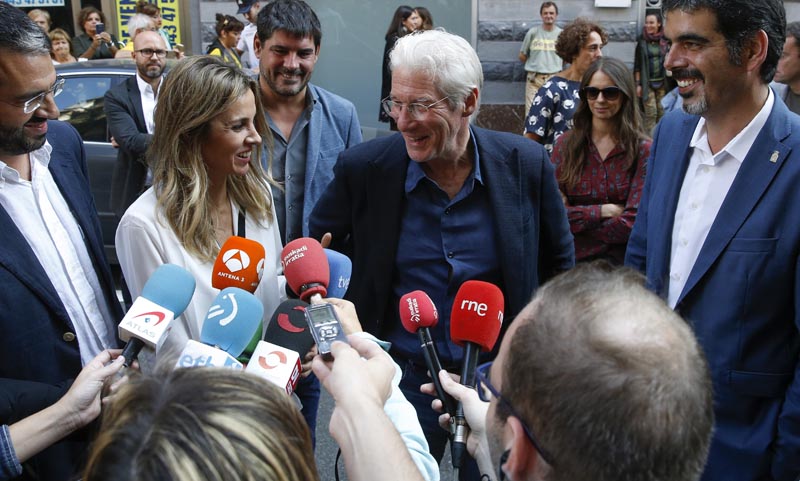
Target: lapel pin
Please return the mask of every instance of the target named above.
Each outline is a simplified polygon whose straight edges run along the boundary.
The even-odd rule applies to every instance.
[[[773,151],[773,152],[769,159],[771,163],[776,163],[778,159],[779,155],[779,152],[777,151]]]

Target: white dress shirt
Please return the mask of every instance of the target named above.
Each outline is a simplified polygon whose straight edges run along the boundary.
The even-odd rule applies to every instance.
[[[0,203],[27,241],[50,280],[66,310],[75,330],[83,365],[107,348],[116,347],[116,338],[113,329],[109,329],[109,321],[113,320],[84,240],[83,233],[48,169],[52,148],[47,141],[43,147],[30,153],[31,181],[23,180],[17,171],[0,160]]]
[[[184,313],[171,324],[170,331],[162,347],[157,354],[167,358],[180,353],[189,338],[199,342],[202,325],[211,304],[220,291],[211,285],[214,260],[207,262],[200,261],[185,249],[161,212],[157,213],[155,189],[151,186],[127,210],[120,221],[115,238],[117,254],[132,299],[136,299],[141,293],[143,286],[155,270],[164,263],[172,263],[187,269],[195,277],[196,289],[192,299]],[[264,305],[264,328],[281,301],[285,298],[285,282],[280,263],[281,241],[273,208],[273,217],[268,225],[261,225],[248,214],[245,224],[247,238],[258,242],[264,246],[266,254],[262,278],[254,294]],[[239,208],[231,203],[232,215],[235,226]]]
[[[674,309],[710,230],[736,176],[742,163],[767,120],[774,104],[774,96],[770,88],[767,100],[755,117],[719,152],[712,154],[708,141],[705,118],[700,119],[690,143],[693,150],[680,192],[672,233],[671,256],[669,278],[668,304]]]
[[[163,76],[161,79],[158,86],[158,90],[154,91],[151,85],[142,79],[139,73],[137,71],[136,78],[141,98],[143,114],[147,129],[147,133],[152,134],[154,133],[154,110],[157,103],[158,94],[163,83]]]

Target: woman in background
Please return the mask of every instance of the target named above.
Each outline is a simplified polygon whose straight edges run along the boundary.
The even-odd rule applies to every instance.
[[[77,62],[79,60],[71,54],[72,45],[68,33],[62,29],[56,28],[49,32],[49,36],[51,41],[51,57],[54,65]]]
[[[49,12],[39,9],[34,9],[27,12],[28,17],[34,21],[45,33],[49,33],[51,28],[52,24],[51,18]]]
[[[281,242],[267,176],[261,163],[262,137],[271,150],[272,139],[260,99],[257,81],[238,68],[225,63],[216,56],[193,56],[178,62],[164,79],[155,113],[155,131],[148,154],[153,174],[153,185],[132,204],[121,218],[115,239],[118,258],[132,298],[139,296],[145,283],[157,267],[165,263],[172,263],[187,269],[195,278],[197,287],[192,301],[182,315],[173,322],[163,350],[180,352],[188,339],[199,340],[202,324],[208,310],[219,291],[211,285],[214,261],[228,238],[235,235],[258,241],[266,250],[266,259],[261,280],[254,294],[264,305],[264,312],[273,313],[285,292],[285,278],[279,277]]]
[[[419,30],[431,30],[434,28],[434,24],[432,16],[430,12],[427,8],[423,7],[416,7],[415,10],[420,18],[421,26],[420,24]]]
[[[382,67],[382,78],[381,95],[379,103],[379,122],[390,123],[390,129],[396,131],[397,127],[395,120],[388,115],[384,110],[381,103],[385,99],[391,94],[391,72],[389,64],[389,54],[399,38],[418,29],[421,23],[420,17],[414,9],[406,5],[402,5],[396,9],[385,36],[385,44]]]
[[[641,126],[641,118],[632,75],[624,63],[617,59],[603,57],[594,62],[585,73],[580,84],[581,102],[573,118],[573,129],[557,139],[552,156],[559,187],[566,205],[571,229],[574,236],[576,261],[588,261],[600,258],[622,265],[628,239],[635,220],[645,176],[645,162],[649,154],[651,141]]]
[[[150,17],[153,21],[157,31],[164,40],[168,50],[173,50],[172,44],[168,32],[162,28],[162,23],[163,21],[160,7],[152,3],[150,3],[146,0],[140,0],[137,2],[136,9],[137,13],[141,13]]]
[[[100,434],[94,443],[83,478],[87,481],[117,480],[122,481],[233,481],[319,481],[308,427],[291,399],[275,385],[251,374],[224,369],[204,367],[172,370],[163,376],[135,376],[128,385],[123,386],[104,412]]]
[[[677,85],[667,73],[664,64],[668,45],[663,36],[661,15],[657,13],[650,13],[646,17],[642,35],[638,40],[636,47],[634,69],[637,97],[641,99],[644,110],[644,127],[647,132],[652,134],[654,128],[664,113],[661,101],[667,93]]]
[[[560,135],[572,128],[572,118],[580,99],[579,92],[581,79],[591,63],[602,56],[602,49],[607,43],[608,37],[602,26],[579,17],[563,29],[556,42],[556,53],[569,67],[551,77],[539,90],[535,95],[525,121],[525,136],[542,144],[548,152],[552,153],[553,145]]]
[[[218,13],[216,17],[217,22],[215,28],[218,37],[208,48],[206,54],[220,57],[227,63],[241,68],[242,64],[236,48],[242,32],[244,28],[244,24],[233,16],[220,14]]]
[[[78,24],[84,33],[73,38],[72,43],[73,50],[72,52],[73,56],[85,58],[91,60],[109,58],[113,58],[118,50],[118,41],[112,34],[105,30],[101,33],[97,33],[97,24],[101,23],[106,26],[106,21],[102,12],[93,6],[89,6],[80,10],[78,17]]]

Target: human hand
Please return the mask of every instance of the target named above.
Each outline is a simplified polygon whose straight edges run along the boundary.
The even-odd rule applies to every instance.
[[[119,144],[118,144],[113,136],[110,138],[110,142],[113,148],[119,148]]]
[[[611,218],[620,216],[624,210],[624,206],[617,204],[601,204],[601,218]]]
[[[363,329],[358,318],[353,302],[337,298],[326,298],[322,300],[332,305],[346,335],[363,332]]]
[[[322,237],[320,240],[320,243],[323,248],[327,248],[330,246],[332,239],[332,235],[330,232],[326,232]]]
[[[486,434],[486,417],[490,403],[481,401],[476,390],[459,384],[455,375],[442,370],[439,374],[439,378],[445,391],[457,401],[462,403],[465,419],[470,428],[466,443],[468,451],[473,458],[479,461],[491,459]],[[451,417],[447,412],[439,416],[439,424],[444,430],[450,431]],[[442,410],[440,400],[436,399],[432,403],[432,407],[440,413]],[[421,390],[428,387],[434,385],[432,383],[421,386]]]
[[[315,343],[311,348],[303,357],[301,364],[301,371],[300,376],[303,378],[307,378],[312,372],[312,360],[316,357],[318,353],[318,349]]]
[[[123,366],[124,359],[121,355],[122,349],[114,349],[112,350],[105,350],[99,354],[86,365],[79,374],[68,391],[56,404],[62,406],[66,414],[72,421],[76,429],[86,425],[98,416],[101,409],[100,394],[106,380],[121,370]],[[122,384],[119,379],[112,387],[112,392]]]
[[[95,36],[100,38],[100,41],[106,43],[107,45],[111,45],[112,41],[111,37],[109,33],[105,31]]]
[[[641,85],[637,85],[636,88],[636,93],[637,97],[642,97],[642,94],[643,90]]]

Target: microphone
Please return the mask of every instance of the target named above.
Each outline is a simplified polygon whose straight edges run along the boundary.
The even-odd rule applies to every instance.
[[[284,247],[281,253],[281,262],[286,280],[292,290],[299,295],[300,299],[306,302],[311,300],[318,301],[327,294],[328,282],[330,278],[330,271],[327,258],[322,247],[318,241],[312,238],[304,237],[290,242]]]
[[[479,353],[491,351],[498,338],[503,319],[504,297],[498,286],[482,281],[470,280],[462,284],[455,297],[450,317],[451,338],[454,343],[464,348],[464,357],[460,383],[469,387],[475,388],[475,374]],[[460,469],[466,452],[466,438],[469,430],[464,415],[462,402],[458,402],[455,415],[452,419],[455,427],[451,447],[451,456],[454,469]]]
[[[438,312],[430,297],[423,291],[417,290],[403,295],[399,302],[399,312],[402,325],[407,331],[418,335],[425,358],[426,365],[431,375],[438,397],[442,401],[444,410],[453,417],[455,413],[455,400],[444,391],[438,376],[439,371],[443,369],[434,343],[430,331],[430,327],[435,327],[438,322]]]
[[[193,295],[196,284],[194,277],[186,270],[174,264],[163,264],[156,269],[143,287],[141,295],[136,299],[120,323],[118,329],[119,338],[127,343],[121,355],[125,357],[124,366],[129,367],[137,357],[142,348],[146,345],[156,350],[162,345],[167,330],[171,321],[185,310]]]
[[[213,288],[222,289],[229,287],[238,287],[251,293],[255,291],[262,277],[265,260],[265,249],[261,244],[253,240],[237,236],[230,236],[221,248],[213,266],[211,283]]]
[[[314,344],[314,339],[309,329],[305,316],[305,310],[309,303],[294,299],[290,299],[281,303],[273,314],[268,324],[264,337],[265,340],[303,354],[307,353]]]
[[[266,341],[259,341],[250,361],[245,368],[245,372],[257,375],[285,390],[288,395],[292,395],[299,379],[301,370],[300,353]]]
[[[328,261],[330,273],[329,278],[327,297],[339,298],[343,298],[348,288],[352,271],[352,263],[349,257],[336,251],[327,248],[323,249]]]

